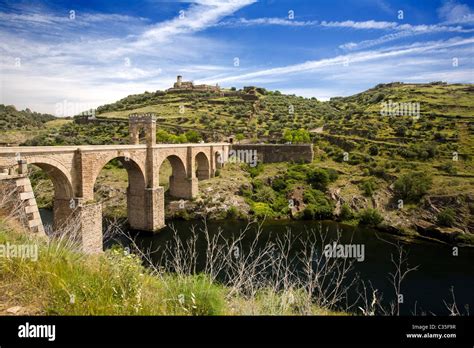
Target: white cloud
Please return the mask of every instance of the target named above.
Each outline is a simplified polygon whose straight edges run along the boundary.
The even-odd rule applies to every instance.
[[[410,55],[414,55],[446,49],[451,49],[474,44],[474,37],[469,38],[460,38],[424,43],[419,43],[374,51],[366,51],[317,60],[291,65],[256,71],[242,74],[232,75],[226,77],[220,78],[220,83],[229,82],[239,82],[243,83],[250,82],[259,82],[263,78],[273,78],[283,80],[285,79],[284,75],[298,74],[319,71],[335,66],[351,66],[355,64],[370,62],[390,58],[397,58]],[[206,82],[213,82],[211,79]]]
[[[223,51],[230,51],[230,43],[218,41],[193,34],[203,30],[246,5],[251,4],[255,0],[196,1],[186,10],[184,19],[175,18],[153,25],[148,25],[148,20],[113,14],[77,14],[75,21],[59,15],[35,8],[22,8],[20,13],[0,13],[0,19],[4,20],[0,25],[0,103],[14,104],[21,108],[27,107],[44,112],[54,112],[54,105],[64,99],[73,102],[96,106],[122,98],[130,94],[168,88],[174,81],[179,68],[182,72],[192,72],[195,77],[207,75],[211,72],[224,71],[224,67],[205,63],[214,55],[221,56]],[[91,27],[95,28],[118,25],[123,36],[104,37],[104,33],[85,29]],[[129,35],[131,23],[136,26],[133,35]],[[14,66],[20,60],[21,66]]]
[[[395,26],[396,32],[384,35],[376,39],[366,40],[357,43],[351,42],[340,45],[339,48],[349,50],[364,49],[384,44],[391,41],[414,36],[446,32],[453,33],[469,33],[474,32],[474,29],[466,29],[460,26],[431,25],[416,25],[404,24]]]
[[[474,23],[474,13],[468,5],[460,3],[454,0],[447,0],[438,10],[438,14],[441,19],[449,23]]]
[[[329,22],[323,21],[319,24],[324,27],[338,27],[342,28],[363,29],[397,29],[398,23],[394,22],[378,21],[371,20],[367,21],[359,21],[346,20],[348,21],[336,22]]]
[[[256,18],[252,19],[240,18],[221,22],[215,25],[220,26],[234,27],[243,26],[271,25],[304,27],[305,26],[314,26],[319,23],[316,21],[301,21],[290,19],[274,17],[264,17],[260,18]]]
[[[176,18],[160,23],[149,29],[141,35],[140,39],[135,46],[142,46],[150,41],[159,42],[164,42],[173,36],[192,33],[202,30],[217,23],[221,19],[233,13],[238,10],[255,2],[257,0],[229,0],[211,1],[201,1],[196,5],[191,5],[189,9],[179,14]]]

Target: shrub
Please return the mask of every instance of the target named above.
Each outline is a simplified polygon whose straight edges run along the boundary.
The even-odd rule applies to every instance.
[[[352,209],[350,208],[348,204],[344,203],[345,204],[342,204],[339,217],[343,221],[347,220],[351,220],[354,216]]]
[[[272,203],[275,201],[276,197],[275,193],[271,187],[267,186],[261,186],[261,187],[257,189],[257,190],[253,196],[253,200],[257,201],[258,202]]]
[[[263,181],[260,179],[253,179],[252,182],[252,186],[254,191],[256,191],[262,187],[263,185]]]
[[[308,204],[305,208],[303,212],[303,218],[306,219],[328,219],[332,217],[332,207],[329,205],[324,205]]]
[[[328,170],[327,168],[327,171],[329,175],[330,182],[333,182],[337,180],[339,175],[337,171],[333,169],[329,168]]]
[[[383,221],[383,218],[379,212],[375,209],[371,208],[368,208],[363,210],[358,214],[359,222],[360,224],[367,225],[373,225],[373,226],[377,225]]]
[[[410,172],[400,176],[394,183],[394,188],[395,194],[399,197],[408,201],[414,202],[418,202],[422,197],[430,189],[432,184],[432,180],[430,176],[423,172]]]
[[[437,223],[442,226],[452,227],[454,225],[455,221],[455,211],[451,208],[447,208],[438,213],[437,218]]]
[[[377,185],[374,179],[372,178],[370,178],[361,183],[359,187],[363,192],[365,196],[372,197],[372,196],[374,192],[377,188]]]
[[[235,219],[239,217],[239,211],[235,206],[231,206],[227,211],[226,214],[226,218],[231,219]]]
[[[448,163],[443,165],[439,168],[441,169],[447,173],[451,175],[456,175],[457,173],[457,168],[452,164],[454,163]]]
[[[194,130],[190,130],[186,132],[185,135],[188,142],[195,143],[196,143],[203,139],[202,138],[200,134],[196,131]]]
[[[314,188],[320,190],[326,190],[328,185],[330,181],[330,177],[328,171],[324,169],[318,168],[316,168],[311,171],[307,173],[307,182]]]
[[[307,178],[307,166],[301,165],[294,165],[289,168],[289,169],[286,174],[286,180],[289,181],[305,181]]]
[[[194,315],[216,315],[223,314],[225,310],[225,296],[224,289],[216,284],[206,275],[203,274],[191,275],[184,277],[174,275],[164,276],[167,285],[165,294],[168,301],[167,305],[169,313],[177,315],[187,314]]]
[[[371,156],[375,156],[378,155],[379,151],[378,147],[376,146],[378,145],[372,145],[370,146],[368,151]]]
[[[274,211],[273,211],[268,203],[258,202],[252,204],[252,208],[251,210],[255,217],[259,219],[266,218],[273,218],[275,215]]]
[[[324,193],[318,190],[309,189],[304,192],[303,197],[304,201],[307,205],[303,212],[303,217],[306,219],[320,219],[331,218],[333,209],[332,204],[328,200],[324,194]]]
[[[257,164],[257,165],[253,167],[249,165],[246,166],[246,169],[248,173],[249,173],[252,178],[254,178],[260,174],[263,170],[263,165],[260,163]]]
[[[277,212],[285,215],[289,213],[289,203],[287,199],[282,195],[279,195],[272,204],[271,207],[275,213],[276,212]]]
[[[280,192],[284,191],[287,187],[287,182],[282,178],[276,178],[276,179],[272,181],[272,187],[275,191]]]

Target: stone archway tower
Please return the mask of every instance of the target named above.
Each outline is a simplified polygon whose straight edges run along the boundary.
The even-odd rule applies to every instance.
[[[145,220],[137,226],[130,225],[131,228],[142,229],[152,231],[162,228],[164,225],[164,188],[159,186],[158,177],[155,173],[155,169],[158,165],[157,164],[156,134],[156,115],[153,113],[147,113],[143,114],[129,114],[129,128],[131,145],[139,145],[139,132],[143,129],[145,133],[146,145],[146,185],[144,198]],[[132,208],[128,211],[129,216],[134,213]],[[141,209],[138,205],[135,209]]]
[[[144,114],[129,114],[129,122],[130,144],[133,145],[139,145],[139,134],[142,128],[145,132],[146,143],[147,147],[153,147],[156,143],[156,115],[153,113],[148,113]]]

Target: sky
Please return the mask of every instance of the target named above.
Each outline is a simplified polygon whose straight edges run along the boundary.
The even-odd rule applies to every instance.
[[[359,93],[378,84],[397,81],[420,83],[438,81],[453,83],[474,83],[474,0],[307,0],[210,0],[166,1],[162,0],[110,1],[46,1],[0,0],[0,103],[63,116],[116,101],[128,95],[170,88],[178,75],[183,75],[183,80],[239,88],[251,85],[322,100]]]

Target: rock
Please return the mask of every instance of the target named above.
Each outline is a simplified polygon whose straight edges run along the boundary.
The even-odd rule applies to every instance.
[[[458,236],[464,234],[464,231],[458,228],[454,227],[441,227],[429,222],[422,220],[416,220],[414,223],[415,228],[421,235],[434,238],[450,243],[454,242]]]
[[[357,196],[353,196],[350,205],[351,209],[358,211],[364,209],[368,206],[368,202],[366,198],[365,197]]]
[[[294,203],[293,204],[290,211],[292,216],[292,217],[296,217],[299,212],[303,211],[306,205],[305,206],[303,195],[304,197],[304,188],[300,187],[295,187],[291,193],[287,196],[287,199],[292,201]]]
[[[422,220],[416,220],[414,223],[414,225],[417,231],[421,233],[424,232],[425,232],[437,226],[429,222]]]
[[[8,308],[6,311],[7,313],[16,314],[23,308],[20,306],[13,306],[15,307]]]

